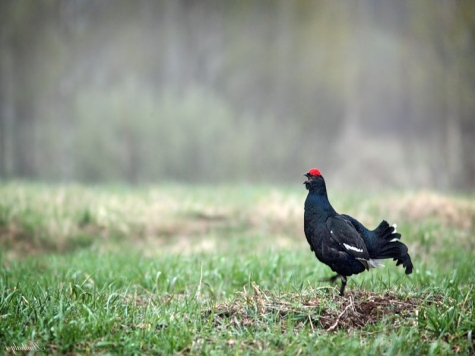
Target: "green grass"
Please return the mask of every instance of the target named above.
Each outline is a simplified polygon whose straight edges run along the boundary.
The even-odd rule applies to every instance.
[[[318,281],[332,274],[329,268],[319,263],[310,251],[302,231],[303,203],[307,192],[300,187],[224,186],[213,187],[169,185],[139,188],[116,186],[53,186],[18,182],[0,183],[0,263],[0,350],[13,355],[12,346],[38,345],[41,353],[96,354],[289,354],[444,355],[449,353],[474,354],[475,323],[474,302],[475,200],[471,197],[446,196],[429,192],[396,192],[367,195],[356,193],[328,192],[337,211],[349,213],[371,226],[383,218],[397,222],[404,241],[408,244],[415,268],[413,275],[407,276],[389,260],[384,268],[350,277],[345,298],[338,297],[338,288]]]

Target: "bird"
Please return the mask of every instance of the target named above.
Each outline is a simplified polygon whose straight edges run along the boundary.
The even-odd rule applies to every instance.
[[[401,242],[401,234],[397,232],[397,224],[391,225],[384,219],[374,230],[370,230],[354,218],[348,215],[337,213],[329,201],[325,181],[319,169],[313,168],[303,175],[308,178],[304,183],[308,193],[305,201],[304,222],[304,231],[311,250],[316,256],[319,261],[329,266],[337,275],[324,280],[333,283],[340,277],[342,284],[338,295],[343,296],[348,276],[361,273],[372,268],[384,267],[381,260],[391,258],[396,262],[397,266],[402,264],[406,274],[412,274],[413,265],[406,245]]]

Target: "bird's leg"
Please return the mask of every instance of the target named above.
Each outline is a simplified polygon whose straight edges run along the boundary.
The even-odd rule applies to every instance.
[[[329,278],[325,278],[320,280],[322,282],[326,282],[335,283],[338,278],[342,277],[342,276],[338,274],[334,276]]]
[[[335,283],[338,278],[341,278],[341,283],[340,294],[338,295],[343,296],[344,296],[344,290],[346,286],[347,282],[347,277],[343,275],[338,274],[334,276],[326,279],[321,280],[323,283],[323,281],[333,283]]]
[[[346,276],[340,275],[341,279],[341,283],[340,296],[344,296],[344,291],[347,281],[347,280]]]
[[[344,296],[344,290],[346,286],[347,282],[347,277],[343,275],[338,274],[334,276],[327,279],[320,280],[323,282],[323,281],[327,282],[327,281],[331,283],[335,283],[338,278],[341,278],[341,285],[340,292],[340,296]]]

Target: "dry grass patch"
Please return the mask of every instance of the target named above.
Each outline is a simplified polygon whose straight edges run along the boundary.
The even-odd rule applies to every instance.
[[[440,223],[445,227],[452,227],[464,230],[469,230],[475,228],[475,199],[447,196],[438,193],[426,191],[417,193],[405,194],[396,198],[388,199],[381,203],[382,208],[392,215],[397,215],[410,222],[418,222],[426,220],[434,220]]]
[[[0,204],[0,241],[10,259],[51,252],[62,253],[89,246],[93,243],[103,249],[111,248],[119,242],[127,242],[149,254],[165,250],[175,253],[215,252],[225,249],[231,239],[252,239],[253,247],[259,249],[256,236],[272,236],[274,246],[283,247],[307,245],[303,233],[303,204],[306,193],[273,189],[267,190],[245,187],[198,188],[191,186],[154,187],[140,190],[128,189],[118,190],[73,186],[61,187],[21,184],[12,184],[2,187],[3,200]],[[351,215],[373,228],[384,218],[391,222],[398,222],[401,228],[427,222],[434,225],[422,239],[403,235],[404,241],[409,243],[411,250],[418,249],[427,237],[433,250],[456,235],[457,244],[465,248],[474,248],[470,237],[475,227],[475,199],[447,196],[431,192],[418,192],[399,195],[362,197],[341,193],[342,200],[337,204],[340,211]],[[449,234],[438,227],[450,227],[455,230]],[[263,243],[265,249],[269,243]]]
[[[401,325],[417,325],[417,317],[419,309],[424,302],[421,298],[409,296],[402,298],[389,291],[384,294],[378,294],[367,291],[357,291],[350,293],[343,297],[338,296],[330,291],[322,291],[332,287],[317,288],[304,293],[290,293],[283,295],[278,295],[270,291],[263,291],[258,285],[251,283],[251,291],[244,290],[238,293],[235,300],[219,304],[212,310],[204,310],[204,316],[209,317],[212,313],[214,326],[221,329],[247,327],[245,328],[268,328],[271,320],[278,325],[282,332],[286,332],[289,325],[293,325],[294,331],[298,331],[305,328],[325,330],[329,332],[341,329],[347,330],[363,328],[368,325],[373,325],[384,320],[392,323],[392,327],[396,328]],[[441,303],[442,297],[432,297],[431,303]],[[288,323],[289,319],[292,323]]]

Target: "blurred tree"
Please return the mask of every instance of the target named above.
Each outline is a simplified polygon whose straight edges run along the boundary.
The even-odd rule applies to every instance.
[[[363,0],[353,2],[323,1],[202,1],[52,0],[22,1],[0,0],[0,177],[56,180],[106,181],[121,180],[133,183],[174,179],[190,181],[265,180],[270,170],[278,169],[275,180],[294,181],[296,173],[316,164],[344,181],[349,175],[363,185],[379,185],[474,189],[475,165],[472,143],[475,132],[475,75],[474,64],[475,3],[469,0],[433,2],[429,0],[384,2]]]

